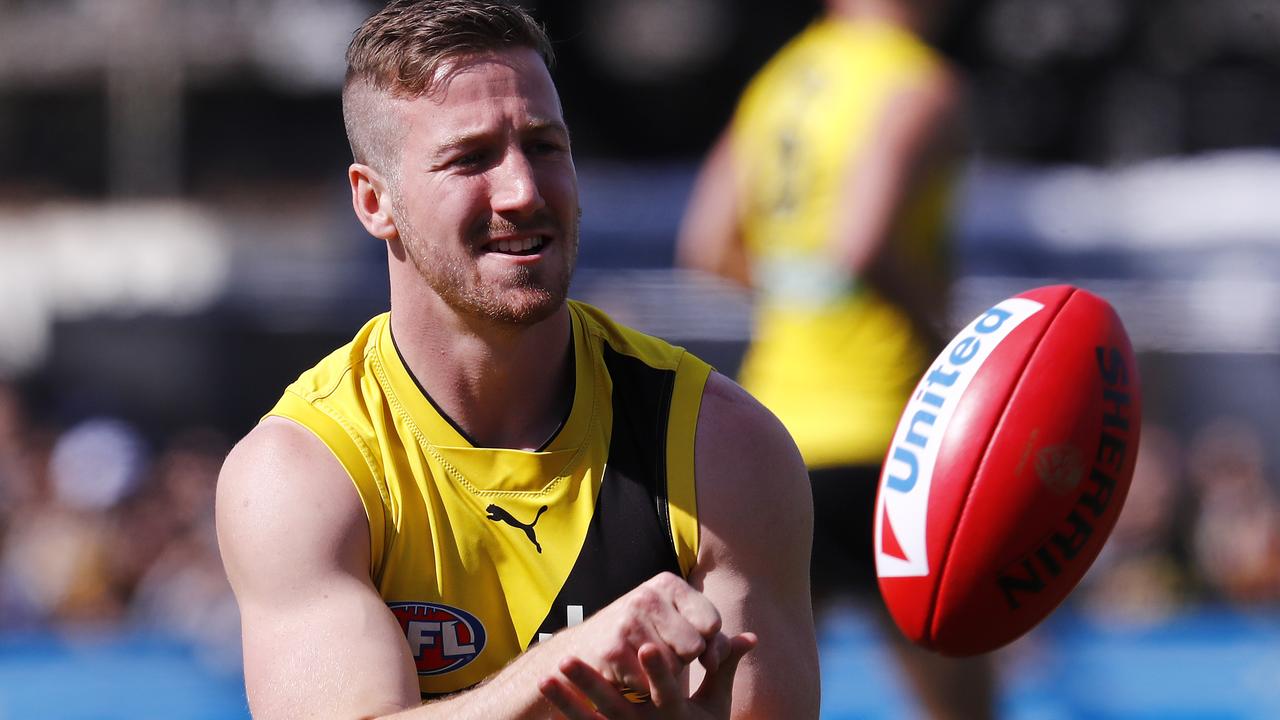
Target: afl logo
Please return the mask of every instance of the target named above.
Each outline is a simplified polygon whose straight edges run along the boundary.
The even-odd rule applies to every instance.
[[[419,675],[439,675],[460,669],[474,660],[483,650],[486,638],[483,626],[477,618],[462,610],[438,604],[404,602],[388,604],[405,634]]]

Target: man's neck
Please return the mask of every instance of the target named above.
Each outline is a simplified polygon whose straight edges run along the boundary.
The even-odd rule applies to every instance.
[[[391,316],[392,334],[407,367],[437,406],[479,447],[535,449],[544,445],[567,415],[573,399],[573,360],[571,353],[569,310],[564,305],[548,318],[530,326],[502,325],[488,322],[464,321],[453,313],[442,313],[415,303],[404,306],[393,304]]]

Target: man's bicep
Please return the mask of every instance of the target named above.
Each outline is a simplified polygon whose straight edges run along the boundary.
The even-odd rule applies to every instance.
[[[311,716],[336,717],[369,717],[393,713],[419,704],[420,696],[407,648],[397,622],[375,594],[350,578],[335,577],[324,589],[303,593],[296,602],[277,606],[248,599],[241,602],[246,690],[255,718]]]
[[[817,717],[819,684],[817,652],[809,583],[809,567],[812,538],[812,499],[805,470],[796,447],[777,419],[728,379],[713,373],[704,396],[696,444],[699,518],[702,530],[698,564],[691,579],[720,610],[725,633],[756,632],[760,644],[741,661],[734,690],[734,717]]]
[[[289,421],[272,419],[255,429],[229,456],[219,480],[217,510],[219,540],[225,566],[241,609],[247,692],[255,717],[374,715],[417,704],[420,698],[407,647],[397,623],[370,583],[368,527],[360,501],[346,473],[318,439]]]

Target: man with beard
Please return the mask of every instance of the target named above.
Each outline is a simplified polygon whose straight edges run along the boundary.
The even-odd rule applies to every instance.
[[[577,249],[578,191],[567,128],[548,68],[550,48],[542,29],[515,4],[492,0],[395,1],[361,25],[349,49],[343,112],[355,160],[348,170],[355,212],[369,233],[387,243],[392,311],[369,321],[352,342],[304,373],[228,457],[218,484],[217,518],[224,562],[241,608],[247,694],[255,717],[331,716],[482,717],[817,717],[818,669],[807,578],[812,511],[802,461],[781,424],[739,388],[681,349],[618,325],[594,308],[565,299]]]

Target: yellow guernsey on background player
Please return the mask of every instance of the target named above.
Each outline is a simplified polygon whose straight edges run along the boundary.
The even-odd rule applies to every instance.
[[[353,342],[306,372],[230,454],[218,482],[217,523],[223,559],[241,611],[247,697],[255,717],[568,718],[816,718],[819,678],[808,579],[812,508],[800,455],[779,422],[740,388],[682,350],[618,326],[596,310],[565,300],[578,246],[579,197],[567,126],[548,68],[550,44],[542,30],[516,3],[499,0],[395,0],[362,24],[350,45],[342,108],[355,159],[348,172],[356,217],[387,248],[392,310],[365,325]]]
[[[859,163],[882,140],[878,123],[894,111],[888,106],[902,89],[927,83],[941,68],[937,54],[908,31],[890,23],[825,20],[813,24],[770,61],[744,93],[731,128],[741,207],[742,240],[751,263],[758,304],[754,334],[739,380],[787,425],[810,467],[880,463],[906,399],[935,350],[935,338],[916,322],[889,289],[878,287],[874,279],[850,272],[832,240],[850,207],[842,187]],[[947,197],[954,168],[930,165],[895,216],[894,239],[888,242],[920,292],[933,292],[945,282],[945,252],[942,242]]]

